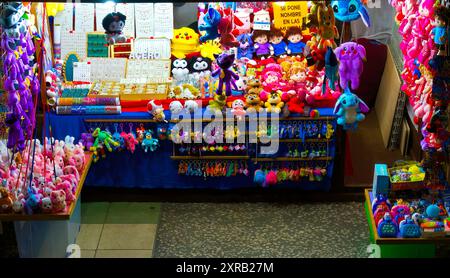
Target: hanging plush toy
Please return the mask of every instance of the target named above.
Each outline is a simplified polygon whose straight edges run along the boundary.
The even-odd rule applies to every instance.
[[[126,148],[132,153],[134,153],[136,146],[139,143],[136,138],[132,132],[127,133],[125,132],[121,132],[121,137],[123,137],[125,145]]]
[[[338,99],[335,106],[333,113],[337,116],[337,123],[343,126],[344,130],[350,129],[354,131],[357,127],[357,123],[365,119],[365,115],[363,113],[369,112],[369,108],[358,96],[354,94],[347,88],[344,92]]]
[[[126,37],[123,33],[123,29],[125,25],[126,17],[126,16],[119,12],[114,12],[106,15],[102,22],[102,25],[105,30],[106,36],[106,37],[108,44],[123,43],[127,41]]]
[[[348,22],[356,20],[361,18],[366,26],[370,27],[371,24],[369,14],[367,10],[363,4],[361,0],[334,0],[330,2],[334,12],[334,16],[340,21],[344,22]]]
[[[353,42],[348,42],[342,44],[334,50],[336,56],[340,63],[339,67],[340,85],[342,89],[346,89],[349,85],[348,83],[351,82],[351,89],[356,90],[359,86],[360,80],[360,76],[363,71],[363,62],[366,58],[366,51],[363,45]]]
[[[158,148],[159,144],[159,143],[158,139],[154,139],[153,136],[153,132],[150,130],[149,130],[145,132],[145,137],[143,141],[142,142],[142,147],[147,154],[148,151],[153,152]]]
[[[120,144],[112,139],[112,135],[108,132],[107,131],[103,131],[99,128],[96,128],[92,134],[92,135],[95,139],[94,143],[90,150],[96,152],[97,152],[97,149],[104,147],[106,147],[108,151],[112,152],[112,148],[111,145],[116,146]]]
[[[327,47],[327,51],[325,55],[325,72],[322,89],[322,94],[325,94],[326,90],[326,82],[328,78],[328,87],[333,90],[336,90],[336,85],[335,85],[338,80],[338,74],[337,76],[338,68],[338,63],[337,58],[331,47]]]
[[[215,70],[212,74],[213,77],[219,77],[219,82],[218,87],[215,94],[222,95],[223,93],[223,87],[225,84],[225,90],[226,96],[230,96],[232,93],[232,87],[237,90],[237,86],[236,85],[235,80],[239,79],[239,76],[231,70],[235,58],[235,54],[229,54],[223,53],[219,55],[214,55],[216,59],[216,62],[220,69]]]
[[[207,33],[199,38],[201,42],[205,42],[208,40],[213,40],[219,37],[218,28],[218,26],[222,18],[220,14],[217,10],[213,8],[209,8],[207,12],[203,17],[203,23],[197,27],[199,31],[204,31]]]
[[[318,8],[318,34],[320,38],[318,46],[319,49],[324,49],[328,46],[331,46],[332,48],[336,48],[336,44],[334,40],[339,38],[339,34],[337,29],[335,25],[335,18],[331,6],[329,5],[326,7],[319,5]]]

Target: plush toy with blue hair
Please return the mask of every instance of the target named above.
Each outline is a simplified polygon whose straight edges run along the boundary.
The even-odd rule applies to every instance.
[[[336,19],[343,22],[347,22],[354,21],[360,18],[362,19],[364,24],[369,28],[371,24],[369,14],[366,8],[361,0],[332,0],[331,4]]]
[[[203,17],[203,23],[198,27],[199,31],[206,31],[205,35],[201,36],[200,39],[201,42],[205,42],[209,40],[213,40],[219,37],[218,26],[221,20],[221,14],[215,9],[210,7]]]
[[[357,127],[357,123],[365,119],[365,115],[363,113],[369,112],[369,107],[356,95],[352,93],[348,87],[347,87],[342,95],[338,99],[335,106],[333,113],[337,116],[337,124],[342,125],[345,130],[355,130]]]

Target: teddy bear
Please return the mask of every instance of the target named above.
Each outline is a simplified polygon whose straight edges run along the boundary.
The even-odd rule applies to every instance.
[[[12,199],[7,189],[3,187],[0,187],[0,212],[3,213],[7,213],[11,212],[12,207],[13,203]]]
[[[50,197],[54,212],[63,212],[66,208],[66,198],[64,190],[56,190],[51,193]]]
[[[277,92],[271,92],[268,97],[267,101],[265,103],[266,111],[270,113],[271,112],[276,113],[280,113],[281,111],[281,109],[284,105],[284,103],[281,98],[282,92],[279,90],[275,91]]]
[[[50,198],[51,197],[45,197],[41,199],[40,208],[41,206],[41,211],[44,213],[51,213],[53,209],[52,202]]]
[[[247,92],[245,96],[245,104],[247,112],[251,113],[254,112],[261,112],[263,108],[263,103],[260,98],[260,93],[262,89],[261,87],[254,87],[256,88],[251,88],[247,90]]]

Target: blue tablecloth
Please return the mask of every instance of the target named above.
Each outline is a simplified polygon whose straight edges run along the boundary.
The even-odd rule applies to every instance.
[[[97,163],[93,163],[84,185],[91,186],[142,188],[204,188],[227,189],[250,187],[256,187],[252,180],[256,165],[249,164],[251,176],[209,178],[178,176],[178,161],[173,161],[170,157],[173,152],[173,144],[170,140],[161,141],[160,149],[152,153],[145,153],[138,145],[134,154],[127,151],[107,153],[106,159],[100,159]],[[51,126],[53,138],[62,139],[67,135],[75,137],[77,143],[81,133],[86,132],[91,128],[97,127],[108,128],[114,133],[114,120],[128,120],[151,119],[150,114],[143,112],[127,112],[120,115],[58,115],[51,113],[46,114],[46,127]],[[306,182],[301,185],[302,189],[328,190],[331,184],[332,162],[328,167],[329,175],[320,183],[316,182],[310,183]],[[332,116],[332,109],[318,109],[321,116]],[[88,119],[111,120],[111,123],[99,122],[84,122]],[[299,187],[299,184],[279,184],[277,187]],[[145,123],[145,127],[156,127],[157,123]],[[128,123],[124,123],[124,129],[128,132]],[[134,123],[134,129],[140,124]],[[334,145],[332,151],[334,155]]]

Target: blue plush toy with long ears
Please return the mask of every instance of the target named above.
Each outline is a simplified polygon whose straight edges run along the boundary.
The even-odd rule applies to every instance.
[[[338,74],[337,74],[339,66],[337,58],[332,48],[328,46],[325,55],[325,74],[323,82],[322,90],[322,94],[325,94],[326,90],[326,82],[328,79],[328,87],[333,90],[336,90],[336,85],[335,85],[338,80]]]
[[[204,31],[207,33],[199,38],[201,42],[205,42],[209,40],[213,40],[219,37],[218,26],[221,20],[221,14],[216,9],[209,7],[203,18],[203,24],[202,24],[198,27],[199,31]]]
[[[365,119],[365,115],[362,113],[367,113],[370,109],[358,96],[352,93],[348,87],[347,87],[342,95],[338,99],[335,105],[333,113],[337,116],[337,124],[342,125],[344,130],[355,130],[357,127],[357,123]]]
[[[366,8],[361,0],[332,0],[331,4],[336,19],[343,22],[348,22],[356,20],[360,18],[362,19],[364,24],[368,27],[370,27],[371,23],[369,14]]]

